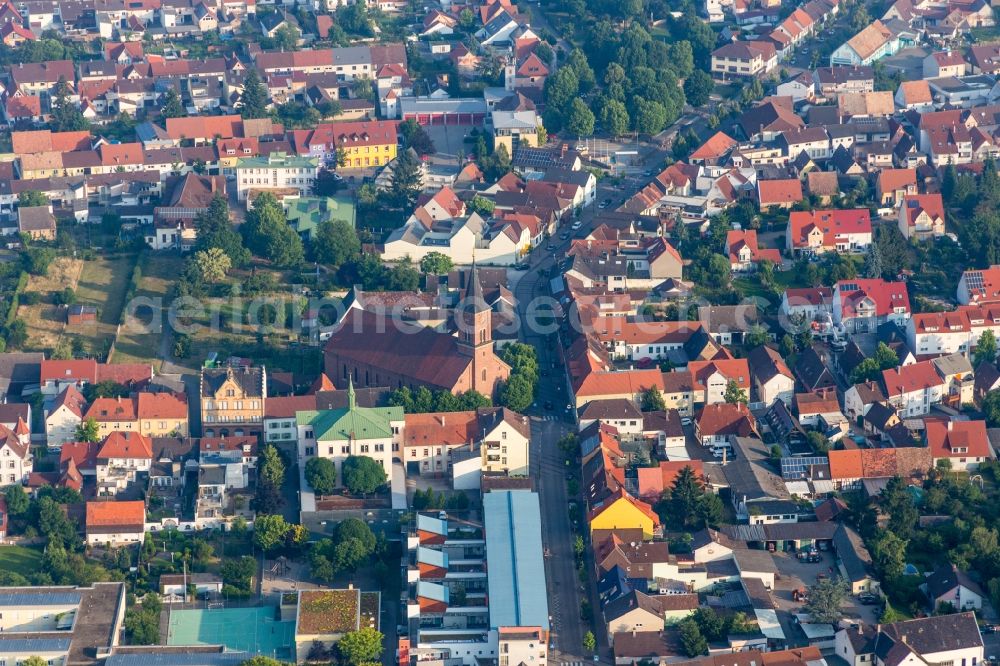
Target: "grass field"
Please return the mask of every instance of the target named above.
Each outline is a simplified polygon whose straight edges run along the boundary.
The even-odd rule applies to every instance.
[[[21,546],[0,546],[0,569],[7,571],[11,571],[20,575],[27,576],[39,570],[42,558],[42,552],[38,549]]]
[[[34,305],[19,305],[17,316],[25,321],[27,327],[28,345],[35,349],[50,349],[56,346],[65,329],[65,308],[41,301]],[[24,292],[40,294],[43,301],[51,301],[52,294],[64,290],[67,286],[76,290],[84,265],[83,260],[64,257],[59,257],[53,261],[46,276],[30,276]]]
[[[134,318],[126,320],[116,345],[113,361],[118,363],[133,362],[150,362],[158,371],[162,361],[158,355],[163,332],[149,325],[155,321],[167,326],[165,310],[169,306],[167,295],[171,287],[175,282],[183,269],[183,259],[178,255],[146,254],[141,265],[142,276],[135,298],[146,298],[161,302],[163,310],[156,313],[153,306],[136,307],[133,313]]]

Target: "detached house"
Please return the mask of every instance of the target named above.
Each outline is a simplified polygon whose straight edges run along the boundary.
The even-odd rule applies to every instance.
[[[56,397],[51,405],[45,412],[45,426],[47,447],[51,450],[58,451],[64,443],[74,441],[77,429],[82,422],[86,406],[86,400],[75,385],[69,385]]]
[[[883,57],[894,54],[900,47],[900,40],[879,20],[875,20],[844,44],[834,50],[830,57],[830,66],[843,65],[869,65]]]
[[[923,415],[928,413],[933,405],[941,403],[947,389],[946,384],[929,361],[883,370],[882,377],[887,399],[891,405],[895,407],[901,418]]]
[[[801,181],[797,179],[780,179],[778,180],[757,180],[759,208],[763,211],[773,208],[782,209],[788,209],[804,199]]]
[[[769,261],[775,265],[781,265],[781,258],[780,251],[776,249],[763,249],[758,246],[758,239],[756,230],[731,230],[727,232],[726,247],[730,259],[731,269],[735,272],[750,272],[756,270],[757,265],[763,261]]]
[[[909,239],[914,238],[921,241],[942,236],[945,232],[944,205],[941,194],[909,194],[904,196],[901,203],[898,216],[898,225],[903,237]]]
[[[33,471],[33,458],[30,448],[30,433],[22,420],[16,432],[4,426],[0,426],[0,483],[5,485],[22,483],[26,481]]]
[[[957,471],[974,471],[981,463],[994,458],[987,434],[985,420],[961,421],[933,419],[925,419],[927,444],[931,451],[932,459],[936,465],[939,460],[948,460],[951,468]]]
[[[786,246],[788,250],[797,254],[819,254],[831,251],[842,252],[866,252],[872,243],[872,227],[869,209],[842,210],[795,211],[790,214],[786,240]]]
[[[906,282],[890,282],[880,279],[864,279],[860,279],[838,281],[834,287],[832,310],[834,322],[843,325],[852,333],[873,331],[880,325],[889,321],[902,325],[910,318],[911,311]]]
[[[99,545],[124,546],[141,543],[145,534],[145,503],[141,500],[135,501],[95,501],[87,502],[85,524],[87,545]]]
[[[777,66],[778,59],[774,45],[768,42],[760,41],[752,41],[748,42],[738,41],[724,45],[711,53],[711,71],[714,76],[721,79],[740,77],[751,77],[770,72]]]

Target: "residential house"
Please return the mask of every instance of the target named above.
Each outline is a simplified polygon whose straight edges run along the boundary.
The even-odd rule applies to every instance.
[[[274,152],[265,157],[242,158],[237,163],[234,169],[237,179],[237,193],[240,200],[246,200],[251,190],[271,190],[296,189],[302,197],[311,194],[314,181],[319,169],[319,162],[316,158],[292,156],[281,152]]]
[[[939,563],[931,574],[927,576],[924,586],[926,595],[929,600],[932,611],[937,611],[941,606],[949,607],[954,611],[981,611],[985,594],[981,586],[966,573],[959,570],[953,563]]]
[[[731,452],[732,448],[730,441],[730,436],[747,437],[757,434],[756,421],[745,404],[719,403],[721,404],[708,404],[703,407],[695,422],[695,437],[703,446],[711,448],[715,457],[723,457],[725,450]]]
[[[711,73],[716,77],[722,79],[744,77],[753,77],[770,72],[777,66],[778,60],[774,45],[765,41],[735,41],[727,44],[713,51],[711,55]]]
[[[835,638],[835,652],[850,666],[860,666],[865,663],[883,666],[896,659],[914,662],[933,663],[960,663],[964,659],[967,665],[983,663],[985,652],[983,640],[974,612],[938,615],[886,624],[870,625],[865,624],[855,625],[838,631]],[[897,656],[888,657],[890,652]]]
[[[691,374],[694,383],[693,387],[694,391],[693,397],[696,404],[710,405],[725,402],[725,395],[730,383],[734,383],[749,399],[750,385],[750,371],[747,359],[720,359],[705,361],[691,361],[688,365],[688,370]]]
[[[644,539],[652,539],[655,533],[659,532],[660,524],[659,518],[650,505],[629,495],[624,489],[619,489],[591,507],[588,517],[591,533],[600,530],[635,529],[641,530]]]
[[[804,200],[801,181],[797,179],[762,180],[758,180],[757,184],[758,190],[758,203],[762,211],[774,208],[787,210],[797,203]]]
[[[945,213],[943,200],[941,194],[910,194],[904,195],[900,206],[898,218],[898,226],[904,238],[922,241],[943,236],[945,232]]]
[[[890,282],[880,279],[860,279],[844,280],[835,283],[833,291],[833,319],[835,323],[843,325],[851,333],[874,331],[878,326],[887,322],[903,323],[911,316],[911,311],[906,282]]]
[[[781,265],[781,255],[778,249],[763,249],[758,246],[757,230],[731,230],[727,232],[726,247],[730,259],[731,269],[735,272],[753,272],[762,261],[768,261],[777,266]]]
[[[68,385],[62,391],[45,410],[45,427],[47,448],[58,451],[65,442],[75,441],[77,429],[83,421],[83,415],[86,408],[86,400],[75,385]]]
[[[866,252],[872,243],[872,224],[868,209],[796,211],[790,214],[786,240],[786,249],[797,254],[819,254],[830,251],[845,252]]]
[[[55,241],[56,237],[56,223],[51,204],[38,206],[22,206],[18,208],[18,232],[24,234],[33,240]]]
[[[753,394],[749,397],[756,402],[761,402],[769,406],[776,400],[782,400],[787,406],[791,404],[794,393],[795,380],[794,376],[785,361],[777,351],[767,346],[762,345],[751,350],[747,358],[753,385]]]
[[[831,67],[838,65],[870,65],[883,57],[895,54],[900,47],[900,39],[887,27],[880,20],[876,19],[845,43],[834,50],[830,57],[830,63]]]
[[[262,366],[256,367],[245,366],[244,367],[204,368],[201,372],[200,384],[201,420],[204,435],[208,437],[255,434],[262,434],[263,418],[267,393],[266,369]]]
[[[147,477],[152,463],[152,440],[136,432],[112,432],[104,438],[97,450],[95,461],[95,467],[98,496],[114,497],[141,479]]]
[[[86,503],[85,527],[87,545],[102,546],[108,545],[116,547],[142,543],[145,533],[145,503],[141,500],[133,501],[91,501]]]
[[[877,578],[872,559],[859,534],[852,528],[843,523],[838,526],[833,538],[833,546],[839,561],[840,574],[848,581],[852,596],[864,593],[877,593],[880,589],[880,584]],[[842,654],[838,649],[838,654]]]
[[[888,402],[894,407],[903,418],[928,414],[932,406],[941,403],[947,391],[947,386],[929,361],[883,370],[882,377]]]
[[[899,207],[902,203],[905,196],[918,194],[916,175],[916,170],[912,168],[899,169],[892,168],[879,170],[876,180],[876,194],[881,205],[886,206]]]
[[[985,421],[980,420],[968,421],[959,421],[928,418],[925,422],[927,443],[936,466],[939,461],[946,460],[953,470],[960,471],[974,471],[981,463],[994,458],[987,434]]]

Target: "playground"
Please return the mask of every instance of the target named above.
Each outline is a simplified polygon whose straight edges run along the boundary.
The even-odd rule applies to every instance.
[[[294,641],[295,621],[278,621],[278,610],[276,606],[264,606],[245,608],[210,608],[203,610],[169,610],[167,645],[176,646],[205,644],[210,645],[223,645],[231,651],[243,651],[284,660],[294,659],[295,649]]]

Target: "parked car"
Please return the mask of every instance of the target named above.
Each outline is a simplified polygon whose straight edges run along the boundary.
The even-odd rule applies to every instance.
[[[575,231],[580,229],[581,227],[582,229],[582,222],[578,220],[571,225],[571,229]]]
[[[863,594],[858,597],[859,604],[860,603],[863,605],[877,605],[880,601],[878,597],[874,595],[870,594]]]
[[[549,243],[546,247],[547,251],[551,252],[555,251],[556,247],[554,243]]]

